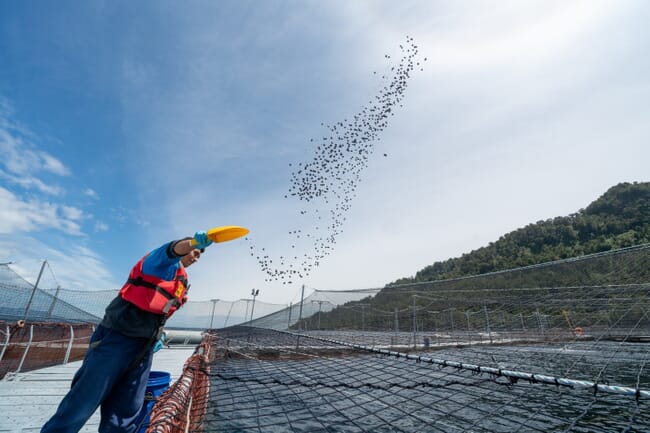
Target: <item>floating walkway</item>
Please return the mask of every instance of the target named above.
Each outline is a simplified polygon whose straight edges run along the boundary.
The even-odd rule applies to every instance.
[[[39,432],[42,426],[55,412],[61,400],[68,390],[74,374],[81,365],[82,360],[70,363],[12,375],[7,379],[0,381],[0,433],[34,433]],[[156,370],[169,372],[173,382],[180,376],[185,360],[194,353],[195,348],[187,346],[173,346],[169,348],[163,348],[154,355],[152,370]],[[99,409],[80,432],[85,433],[97,432],[99,421]]]

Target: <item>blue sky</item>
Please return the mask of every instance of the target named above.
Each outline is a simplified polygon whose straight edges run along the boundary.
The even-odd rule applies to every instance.
[[[529,223],[578,211],[618,182],[649,181],[650,139],[650,4],[643,1],[330,1],[113,1],[0,1],[0,257],[33,281],[44,258],[50,265],[43,284],[94,290],[120,287],[134,261],[163,242],[218,225],[242,225],[251,229],[251,238],[213,246],[190,271],[192,300],[234,300],[250,296],[251,288],[260,289],[259,301],[285,303],[299,299],[301,283],[312,289],[376,288],[401,277],[410,276],[426,265],[471,251]],[[322,137],[328,126],[353,115],[382,89],[381,75],[390,71],[407,37],[413,37],[423,69],[412,72],[403,102],[380,135],[333,249],[308,275],[289,284],[269,280],[249,249],[272,251],[273,258],[294,253],[291,229],[313,230],[313,224],[300,214],[303,204],[286,198],[293,168],[314,157],[314,137]]]

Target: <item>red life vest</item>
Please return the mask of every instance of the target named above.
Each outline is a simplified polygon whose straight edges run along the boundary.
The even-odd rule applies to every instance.
[[[165,314],[168,318],[179,308],[184,304],[187,299],[186,294],[188,287],[188,283],[187,274],[183,265],[179,266],[174,279],[170,281],[164,280],[157,277],[143,273],[142,269],[143,263],[147,256],[146,254],[132,269],[127,281],[121,289],[119,293],[122,298],[143,310],[157,314]]]

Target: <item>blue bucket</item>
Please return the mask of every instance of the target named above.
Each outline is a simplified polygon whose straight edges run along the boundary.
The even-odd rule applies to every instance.
[[[169,373],[161,371],[151,371],[147,383],[144,404],[137,418],[138,433],[144,433],[149,425],[151,411],[157,399],[163,392],[169,388],[171,377]]]

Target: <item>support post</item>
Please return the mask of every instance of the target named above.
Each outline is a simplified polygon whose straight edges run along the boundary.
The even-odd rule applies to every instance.
[[[10,341],[11,336],[10,329],[9,325],[6,325],[5,340],[2,350],[0,353],[0,362],[2,361],[3,357],[8,346]]]
[[[541,334],[544,339],[544,334],[545,334],[543,322],[541,318],[541,316],[539,312],[539,309],[536,309],[536,315]]]
[[[493,339],[492,338],[490,325],[488,311],[487,312],[487,308],[484,304],[484,308],[483,306],[486,322],[486,331],[487,331],[490,342],[491,343],[493,343]]]
[[[319,306],[318,317],[318,330],[321,330],[321,315],[322,305],[323,301],[318,301]]]
[[[218,302],[218,299],[212,299],[211,301],[213,305],[212,304],[212,309],[210,325],[210,329],[213,329],[213,324],[214,314],[215,310],[216,302]]]
[[[416,306],[416,295],[413,295],[413,347],[416,348],[416,338],[417,327]]]
[[[292,307],[292,303],[291,301],[289,306],[288,313],[288,319],[287,330],[289,330],[291,325]]]
[[[47,319],[51,319],[51,316],[55,305],[58,298],[58,296],[60,289],[60,285],[57,285],[57,288],[53,299],[47,314]]]
[[[44,260],[42,265],[36,282],[34,286],[29,300],[24,313],[23,320],[24,322],[27,318],[27,316],[32,303],[33,299],[41,278],[44,268],[48,261]]]
[[[250,324],[252,327],[253,316],[255,304],[256,296],[259,295],[259,289],[252,289],[252,293],[251,291],[253,297],[251,313]]]
[[[299,330],[302,331],[302,314],[303,310],[304,294],[305,285],[303,283],[302,287],[301,298],[299,312]]]
[[[33,324],[31,324],[30,327],[30,335],[29,340],[26,346],[20,362],[18,367],[15,373],[19,373],[21,370],[25,360],[27,356],[27,354],[31,346],[33,339]]]
[[[73,346],[74,340],[74,329],[72,325],[70,325],[70,338],[69,343],[64,359],[63,364],[67,364],[68,363],[70,354]]]

